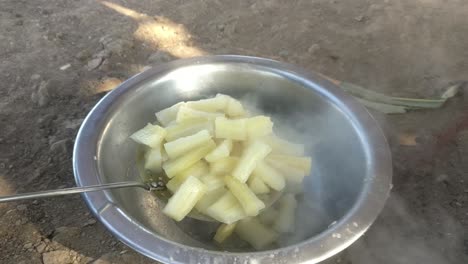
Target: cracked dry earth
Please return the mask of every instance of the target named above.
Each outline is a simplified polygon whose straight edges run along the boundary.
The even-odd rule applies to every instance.
[[[347,1],[325,0],[304,1],[254,0],[231,1],[219,0],[182,1],[148,0],[66,0],[0,0],[0,195],[74,186],[71,160],[74,137],[83,119],[96,102],[119,83],[151,65],[179,58],[210,54],[237,54],[261,56],[285,61],[381,92],[399,96],[432,97],[452,82],[468,79],[468,19],[468,2],[461,0],[361,0]],[[390,116],[374,113],[388,135],[394,157],[394,185],[391,198],[382,214],[366,234],[348,249],[327,263],[468,263],[468,97],[462,93],[440,109]],[[89,213],[79,195],[0,205],[0,263],[42,263],[46,264],[79,263],[155,263],[128,248],[110,235]]]

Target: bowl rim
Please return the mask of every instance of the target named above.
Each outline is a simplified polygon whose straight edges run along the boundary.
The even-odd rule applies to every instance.
[[[99,172],[97,161],[99,138],[104,127],[104,117],[115,101],[140,84],[157,75],[162,76],[178,68],[194,65],[213,64],[246,64],[254,66],[266,67],[270,70],[289,76],[306,87],[325,95],[351,119],[365,150],[368,166],[365,185],[356,202],[346,215],[320,234],[297,244],[273,250],[254,252],[229,252],[215,251],[183,245],[169,240],[153,233],[135,221],[113,202],[111,194],[107,191],[94,192],[82,194],[83,199],[96,218],[118,239],[136,251],[148,257],[162,262],[179,263],[195,262],[206,263],[218,263],[220,259],[227,263],[257,260],[293,263],[316,263],[335,255],[356,241],[373,223],[383,208],[391,190],[392,164],[389,147],[381,128],[365,107],[320,74],[304,70],[290,64],[263,58],[235,55],[212,55],[178,60],[158,65],[132,77],[104,96],[87,115],[79,130],[75,141],[73,155],[73,168],[77,186],[99,184]]]

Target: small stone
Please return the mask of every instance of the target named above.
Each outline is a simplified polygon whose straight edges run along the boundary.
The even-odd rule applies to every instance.
[[[95,53],[94,58],[101,58],[105,59],[109,57],[110,57],[111,53],[111,51],[106,49],[102,50],[96,54]]]
[[[21,220],[17,220],[15,223],[16,227],[17,226],[21,225]]]
[[[218,23],[217,28],[219,31],[224,31],[225,25],[223,24],[219,24]]]
[[[87,50],[85,50],[78,52],[75,56],[75,58],[81,61],[85,61],[91,57],[91,53]]]
[[[64,127],[67,129],[71,129],[73,130],[78,129],[84,120],[83,118],[79,118],[81,119],[66,120],[64,123]]]
[[[104,44],[105,48],[105,50],[107,50],[112,54],[116,54],[120,56],[126,55],[124,53],[130,49],[133,48],[134,45],[132,41],[131,40],[123,39],[117,39],[112,41],[111,41],[106,44]]]
[[[162,51],[158,51],[149,56],[148,61],[148,63],[158,63],[167,62],[172,60],[172,57],[167,53]]]
[[[440,175],[436,177],[435,181],[438,182],[443,182],[448,181],[449,178],[447,174],[440,174]]]
[[[311,45],[308,49],[308,53],[312,54],[316,52],[320,49],[320,45],[318,44],[315,44]]]
[[[63,250],[56,250],[58,251],[54,251],[43,253],[42,256],[42,260],[44,264],[60,264],[69,263],[73,262],[72,258],[70,255],[69,251]]]
[[[103,62],[103,58],[99,57],[97,58],[95,58],[89,61],[88,61],[87,65],[87,69],[90,71],[95,69],[99,67],[102,63]]]
[[[24,244],[23,248],[28,249],[32,248],[33,244],[31,243],[27,243],[25,244]]]
[[[53,235],[53,241],[54,243],[58,243],[65,246],[68,246],[79,237],[81,232],[79,228],[75,227],[59,227],[54,230]]]
[[[34,200],[32,203],[35,205],[39,204],[39,201],[38,200]]]
[[[27,206],[23,204],[19,205],[15,208],[19,211],[23,211],[27,209]]]
[[[95,224],[98,222],[94,219],[90,219],[86,221],[83,225],[83,227],[90,226]]]
[[[279,53],[280,56],[285,57],[289,55],[289,52],[286,50],[281,50]]]
[[[68,154],[69,145],[71,144],[70,140],[68,139],[64,139],[56,141],[50,145],[50,151],[54,153],[67,154]]]
[[[38,74],[35,74],[31,75],[31,80],[38,80],[42,77]]]
[[[49,102],[48,83],[49,82],[42,81],[39,86],[39,87],[36,91],[31,94],[31,100],[36,103],[40,106],[44,106]]]
[[[71,67],[71,64],[69,63],[67,64],[66,64],[60,67],[59,69],[63,71],[66,70]]]
[[[364,20],[365,16],[364,15],[360,15],[356,17],[353,19],[359,22],[362,22]]]
[[[43,253],[45,250],[47,245],[45,243],[41,242],[37,247],[36,245],[36,251],[39,253]]]

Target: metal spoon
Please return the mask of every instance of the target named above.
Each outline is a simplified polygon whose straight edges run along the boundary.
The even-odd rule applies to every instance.
[[[127,181],[125,182],[111,183],[80,187],[75,187],[67,188],[52,190],[48,190],[36,192],[17,194],[6,196],[0,196],[0,203],[16,201],[30,199],[50,197],[81,193],[98,191],[110,189],[114,189],[132,187],[139,187],[149,191],[158,191],[165,190],[166,187],[156,182],[152,182],[144,183],[136,181]]]
[[[166,185],[162,182],[158,182],[150,181],[152,182],[125,181],[127,182],[109,183],[89,186],[79,187],[75,187],[52,190],[48,190],[36,192],[17,194],[6,196],[0,196],[0,203],[24,200],[29,199],[52,197],[73,194],[106,190],[111,189],[115,189],[133,187],[139,187],[151,192],[156,190],[156,194],[162,191],[166,191]],[[214,222],[217,221],[194,210],[187,216],[202,221]],[[270,198],[265,201],[266,208],[270,206],[281,196],[281,192],[275,192],[274,194],[267,196]]]

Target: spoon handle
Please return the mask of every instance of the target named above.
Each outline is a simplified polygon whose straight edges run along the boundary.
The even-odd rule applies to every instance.
[[[153,190],[155,186],[135,181],[128,181],[126,182],[110,183],[88,186],[82,187],[78,187],[66,188],[54,190],[49,190],[36,192],[17,194],[6,196],[0,196],[0,203],[7,202],[29,199],[41,198],[57,196],[87,192],[101,191],[102,190],[123,188],[132,187],[138,187],[143,188],[147,190]]]

